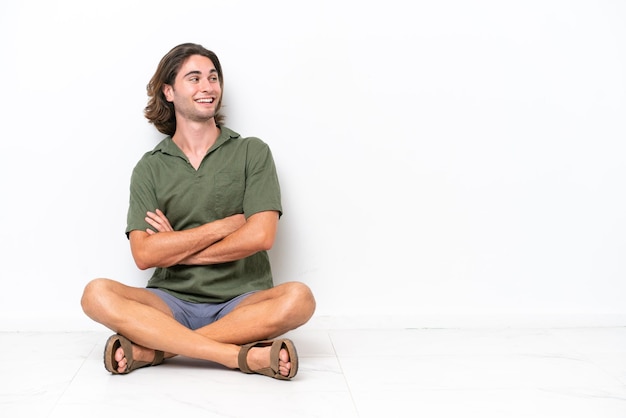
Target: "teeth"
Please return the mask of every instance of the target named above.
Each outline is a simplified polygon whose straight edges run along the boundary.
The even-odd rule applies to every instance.
[[[213,97],[208,99],[200,99],[196,100],[197,102],[204,103],[213,103],[214,101]]]

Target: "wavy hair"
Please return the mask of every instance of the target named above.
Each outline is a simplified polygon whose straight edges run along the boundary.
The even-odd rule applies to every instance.
[[[156,71],[148,84],[146,88],[149,99],[147,105],[144,110],[145,117],[162,133],[168,135],[173,136],[176,130],[176,122],[174,106],[171,102],[167,101],[163,92],[164,85],[173,85],[179,70],[186,59],[193,55],[199,55],[207,57],[211,60],[217,71],[221,89],[223,92],[223,75],[221,65],[216,54],[200,45],[192,43],[185,43],[172,48],[161,60]],[[215,120],[217,125],[221,125],[224,120],[224,116],[219,112],[222,104],[221,98],[216,108]]]

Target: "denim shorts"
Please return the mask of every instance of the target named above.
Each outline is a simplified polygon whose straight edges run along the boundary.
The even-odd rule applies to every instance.
[[[182,300],[158,288],[146,288],[150,291],[158,296],[167,304],[176,320],[183,325],[193,330],[206,326],[220,319],[229,313],[244,299],[248,296],[257,292],[255,291],[247,292],[226,302],[217,304],[207,303],[195,303]]]

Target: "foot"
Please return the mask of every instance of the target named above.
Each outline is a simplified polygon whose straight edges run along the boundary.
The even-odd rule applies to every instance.
[[[145,348],[134,344],[132,344],[132,358],[137,361],[153,362],[155,357],[155,351],[150,349]],[[127,361],[124,350],[121,346],[116,350],[114,358],[117,362],[117,371],[120,373],[125,373],[127,365]]]
[[[271,346],[267,347],[254,347],[249,350],[247,357],[247,362],[249,367],[253,372],[270,366],[270,358]],[[279,373],[284,376],[288,376],[291,369],[291,363],[287,349],[282,348],[279,353]]]

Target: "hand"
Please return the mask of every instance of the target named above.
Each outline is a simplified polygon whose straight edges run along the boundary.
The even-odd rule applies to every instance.
[[[153,212],[148,211],[145,219],[156,231],[149,228],[145,231],[150,235],[156,234],[157,232],[161,232],[174,231],[169,222],[169,221],[161,210],[157,209]]]

